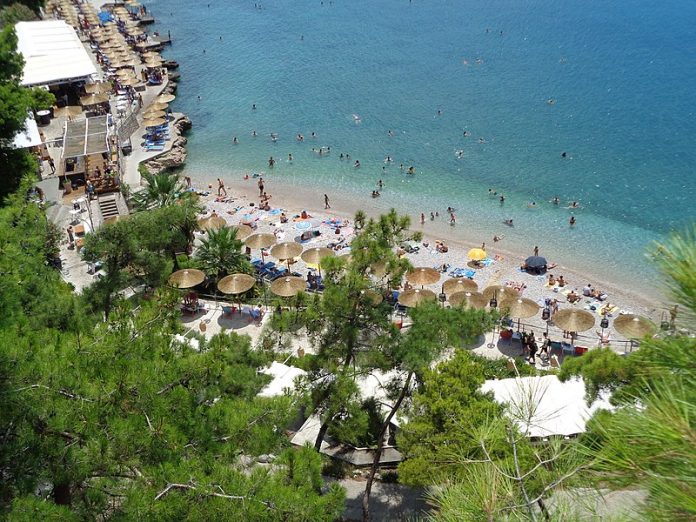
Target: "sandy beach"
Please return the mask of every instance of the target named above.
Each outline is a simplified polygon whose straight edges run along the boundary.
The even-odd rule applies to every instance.
[[[439,221],[431,222],[428,215],[422,226],[419,214],[411,214],[411,230],[424,232],[417,253],[405,254],[415,267],[441,267],[445,264],[450,266],[438,283],[427,287],[439,294],[443,282],[450,277],[456,268],[461,273],[465,272],[477,283],[480,292],[489,285],[497,284],[521,288],[520,295],[543,305],[546,299],[558,299],[560,309],[572,306],[592,311],[596,318],[595,326],[580,338],[579,344],[593,346],[597,344],[601,308],[609,303],[611,310],[609,331],[612,340],[622,341],[626,340],[611,327],[611,321],[621,313],[631,313],[649,317],[658,324],[662,314],[666,309],[666,302],[658,296],[642,294],[638,291],[620,288],[602,279],[601,275],[575,269],[568,266],[558,266],[551,271],[556,277],[563,275],[568,284],[565,288],[555,290],[546,285],[547,277],[527,274],[518,268],[532,252],[533,245],[527,253],[507,251],[504,247],[504,240],[494,245],[491,240],[486,241],[486,250],[491,263],[481,269],[472,270],[467,264],[467,253],[470,248],[481,247],[481,241],[452,240],[449,225],[442,215]],[[330,209],[324,209],[323,194],[307,190],[300,193],[292,187],[285,186],[274,177],[264,177],[265,192],[271,195],[271,211],[267,212],[257,209],[259,203],[258,178],[245,179],[239,172],[238,182],[225,184],[229,198],[226,202],[217,201],[217,180],[193,179],[193,188],[210,194],[202,197],[208,213],[215,212],[233,225],[252,219],[256,226],[256,232],[274,233],[280,242],[296,240],[304,229],[291,219],[305,210],[310,215],[309,226],[322,234],[302,245],[306,247],[326,246],[342,237],[348,245],[354,231],[352,222],[355,211],[361,208],[370,218],[379,215],[380,208],[341,198],[340,194],[330,195]],[[567,302],[564,292],[574,289],[580,294],[587,283],[607,294],[607,299],[603,301],[585,298],[574,305]],[[546,325],[539,314],[525,322],[535,328],[545,329]],[[340,219],[345,223],[340,235],[335,234],[335,227],[326,224],[330,219]],[[441,253],[435,250],[436,241],[445,241],[449,248],[447,253]],[[308,270],[299,259],[291,269],[305,275]],[[550,333],[554,340],[563,334],[558,328],[551,327]],[[289,222],[281,225],[279,218],[281,210],[288,216]],[[553,263],[553,252],[541,252],[549,261]],[[625,345],[619,344],[616,348],[623,351]],[[254,250],[253,257],[258,258],[260,253]],[[339,250],[339,255],[350,250]]]

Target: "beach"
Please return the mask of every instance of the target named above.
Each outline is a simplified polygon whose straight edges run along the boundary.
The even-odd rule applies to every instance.
[[[543,306],[545,299],[558,299],[560,310],[571,306],[592,311],[596,319],[594,328],[584,334],[577,343],[596,345],[600,320],[599,309],[607,303],[613,304],[608,331],[613,341],[627,341],[611,327],[611,322],[622,313],[630,313],[649,317],[658,324],[662,313],[667,311],[667,304],[654,295],[644,294],[636,290],[618,287],[603,279],[601,272],[579,271],[573,267],[559,266],[548,272],[558,276],[563,275],[568,284],[566,288],[555,291],[545,285],[547,278],[520,272],[519,267],[533,252],[534,244],[527,253],[510,251],[492,242],[486,240],[486,252],[493,263],[483,269],[471,270],[467,265],[467,254],[470,249],[482,246],[480,241],[450,240],[449,225],[443,222],[433,225],[429,220],[422,227],[418,217],[412,214],[410,230],[422,232],[424,236],[417,253],[405,254],[415,267],[441,267],[444,263],[450,266],[436,285],[425,286],[439,295],[443,283],[455,268],[470,272],[480,291],[491,285],[526,286],[518,295],[532,300]],[[364,210],[369,217],[377,217],[381,210],[339,197],[330,197],[331,209],[324,209],[323,194],[318,192],[290,192],[272,178],[264,177],[264,191],[270,195],[271,212],[258,209],[259,201],[258,178],[243,179],[241,175],[239,180],[225,185],[230,201],[217,202],[217,180],[193,179],[193,187],[200,192],[210,194],[201,196],[208,216],[213,212],[227,220],[230,225],[237,225],[250,218],[258,225],[254,232],[274,233],[279,242],[297,240],[302,230],[318,230],[322,235],[302,245],[306,248],[327,245],[344,236],[348,244],[354,230],[352,223],[355,210]],[[568,303],[563,291],[575,288],[580,295],[587,282],[608,294],[605,302],[584,298],[574,306]],[[302,211],[309,213],[311,229],[298,229],[293,217],[301,215]],[[539,312],[535,317],[524,321],[531,327],[542,331],[547,327]],[[348,235],[336,235],[334,226],[327,224],[336,219],[347,222]],[[308,273],[304,263],[300,260],[291,268],[304,276]],[[448,253],[436,252],[435,247],[438,241],[445,241],[448,246]],[[553,339],[558,341],[563,332],[553,327],[550,331]],[[285,224],[278,222],[281,211],[287,215],[289,222]],[[540,251],[552,263],[553,253]],[[616,348],[623,351],[626,345],[617,343]],[[258,258],[260,252],[254,251],[251,256]],[[350,250],[338,250],[338,256]]]

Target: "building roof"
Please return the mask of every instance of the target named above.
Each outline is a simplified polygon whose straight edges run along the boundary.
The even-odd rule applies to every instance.
[[[34,119],[33,114],[30,113],[25,121],[25,126],[24,130],[17,133],[13,140],[12,148],[17,149],[29,148],[40,145],[42,142],[36,122]]]
[[[98,116],[96,117],[67,121],[65,127],[63,146],[63,158],[72,158],[107,152],[109,151],[108,140],[109,129],[108,126],[108,116]]]
[[[85,48],[73,28],[62,20],[20,22],[16,24],[15,29],[18,40],[18,50],[23,56],[25,63],[21,84],[25,86],[34,86],[55,84],[86,79],[97,72],[96,68]]]
[[[554,375],[549,376],[513,378],[496,380],[487,380],[481,387],[482,392],[493,392],[496,402],[507,404],[507,415],[514,419],[520,430],[530,437],[546,437],[556,435],[569,436],[585,432],[586,422],[597,409],[613,409],[607,397],[601,397],[589,406],[585,400],[585,388],[584,381],[578,378],[562,382]]]
[[[264,397],[273,397],[282,395],[287,391],[291,392],[295,390],[295,384],[296,378],[306,374],[304,370],[274,361],[269,368],[262,369],[260,372],[274,377],[272,381],[260,391],[258,395]]]

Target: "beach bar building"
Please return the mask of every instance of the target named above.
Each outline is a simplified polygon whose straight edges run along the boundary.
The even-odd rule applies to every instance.
[[[24,66],[21,84],[28,87],[43,86],[50,87],[68,83],[84,82],[98,73],[95,65],[74,29],[62,20],[20,22],[15,25],[18,42],[17,46],[24,59]]]

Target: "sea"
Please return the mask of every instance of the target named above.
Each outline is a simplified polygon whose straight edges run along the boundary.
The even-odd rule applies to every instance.
[[[448,221],[447,207],[455,208],[456,224],[447,234],[492,243],[493,235],[504,235],[504,247],[523,252],[538,244],[549,259],[580,270],[588,268],[619,284],[643,288],[659,286],[659,277],[646,252],[655,242],[693,226],[696,210],[696,35],[696,2],[565,0],[277,0],[256,2],[249,0],[151,0],[146,5],[157,21],[152,30],[171,35],[173,43],[163,54],[180,63],[181,82],[172,109],[187,114],[193,122],[185,173],[202,179],[238,179],[241,173],[262,173],[270,184],[275,180],[299,194],[310,190],[385,209],[393,207],[418,219],[421,213],[439,212],[438,220]],[[378,199],[369,197],[380,179],[385,184]],[[512,218],[513,228],[502,223]]]

